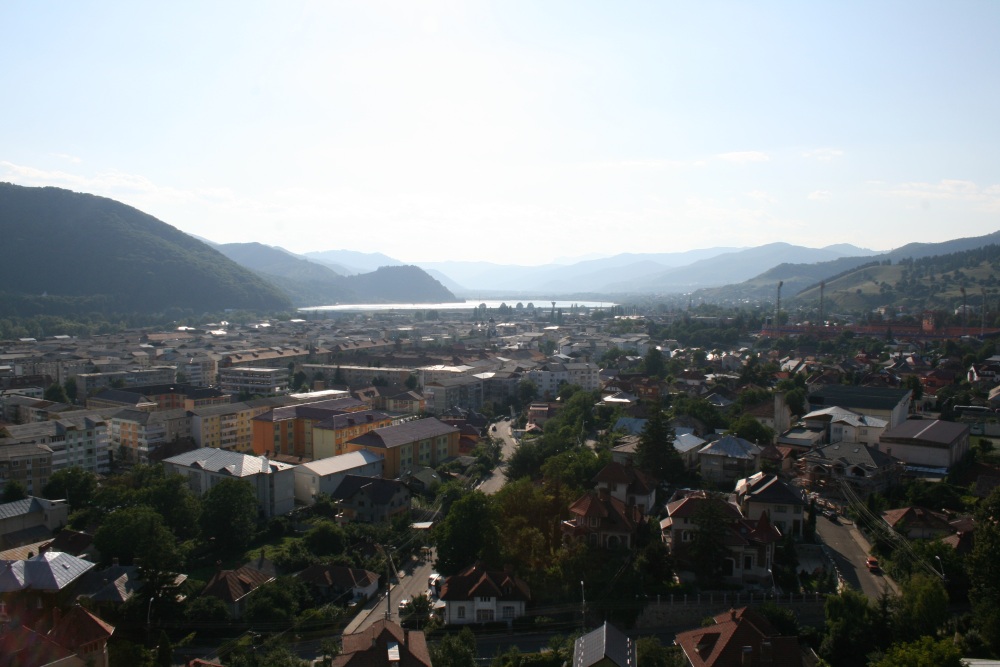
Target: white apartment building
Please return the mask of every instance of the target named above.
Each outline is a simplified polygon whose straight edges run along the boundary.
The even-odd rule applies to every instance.
[[[239,366],[221,369],[219,373],[221,390],[237,395],[243,392],[255,395],[268,396],[287,394],[289,390],[289,373],[287,368],[272,368]]]

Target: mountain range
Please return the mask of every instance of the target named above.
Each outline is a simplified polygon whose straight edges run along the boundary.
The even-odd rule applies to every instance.
[[[461,298],[564,297],[608,296],[620,301],[686,294],[703,301],[724,302],[773,298],[777,284],[782,283],[786,301],[816,299],[820,283],[830,285],[829,297],[868,308],[859,296],[884,297],[889,289],[918,288],[912,274],[897,268],[902,263],[944,255],[959,258],[934,265],[942,271],[955,271],[955,266],[966,266],[985,289],[993,279],[994,252],[976,253],[1000,245],[1000,232],[938,243],[912,243],[883,254],[843,243],[816,249],[779,242],[750,248],[717,247],[681,252],[619,254],[611,257],[539,266],[479,262],[445,261],[408,265],[384,254],[331,249],[298,255],[281,248],[251,242],[220,244],[190,236],[134,208],[106,198],[54,188],[28,188],[0,182],[0,230],[5,246],[4,280],[0,287],[0,305],[10,314],[113,312],[160,312],[177,309],[200,313],[232,308],[273,312],[291,307],[359,303],[454,303]],[[921,279],[940,286],[925,265]]]

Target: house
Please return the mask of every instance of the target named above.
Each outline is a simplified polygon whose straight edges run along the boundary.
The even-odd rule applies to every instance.
[[[968,452],[970,429],[967,424],[937,420],[912,419],[908,420],[885,432],[879,437],[878,450],[903,461],[908,466],[948,470],[962,460]]]
[[[702,478],[710,482],[718,484],[732,483],[736,480],[756,472],[759,468],[760,448],[755,444],[734,435],[727,435],[706,445],[698,451],[698,457]]]
[[[781,636],[778,631],[764,616],[747,607],[731,610],[715,616],[711,625],[678,633],[674,643],[680,647],[692,667],[800,667],[804,664],[802,651],[798,643],[798,638],[793,636]]]
[[[736,489],[737,501],[745,518],[755,520],[766,514],[774,525],[783,534],[791,534],[800,540],[803,536],[805,501],[800,494],[775,475],[766,475],[761,472],[737,482]]]
[[[423,632],[412,630],[407,631],[397,624],[389,620],[379,619],[363,631],[342,635],[342,652],[332,660],[332,667],[432,667],[431,658]]]
[[[573,667],[636,667],[637,661],[636,644],[625,634],[606,621],[602,626],[576,639],[574,645],[572,663]]]
[[[347,474],[363,477],[381,477],[383,472],[383,459],[369,451],[362,450],[305,463],[294,467],[294,495],[297,502],[307,505],[314,505],[316,496],[321,494],[332,495]]]
[[[409,513],[411,494],[406,485],[396,480],[364,477],[347,474],[331,495],[337,501],[340,512],[336,520],[343,523],[354,521],[372,523],[389,521],[393,516]]]
[[[870,446],[875,446],[880,436],[888,425],[887,421],[878,417],[874,417],[837,406],[833,406],[813,411],[803,416],[802,421],[807,429],[820,429],[824,431],[824,439],[822,444],[841,442],[860,443]]]
[[[698,454],[707,442],[693,433],[678,433],[675,437],[673,445],[680,455],[684,464],[685,470],[689,471],[694,470],[698,467],[699,461]]]
[[[613,461],[602,468],[593,479],[599,492],[604,489],[613,497],[623,502],[627,506],[636,506],[642,514],[646,514],[654,507],[656,500],[656,483],[654,479],[640,470]]]
[[[373,598],[377,592],[379,583],[378,575],[367,570],[337,565],[314,564],[299,572],[296,576],[315,592],[317,598],[326,602],[336,602],[340,604],[356,600]]]
[[[882,519],[897,532],[912,540],[917,539],[932,540],[949,536],[956,532],[946,515],[918,506],[911,506],[882,512]]]
[[[203,496],[222,479],[241,479],[251,484],[257,497],[259,510],[262,516],[269,517],[284,515],[294,508],[294,466],[269,460],[266,456],[255,456],[206,447],[165,459],[163,463],[166,472],[179,474],[187,479],[189,487],[197,494]]]
[[[252,567],[244,566],[234,570],[218,570],[208,582],[202,591],[202,595],[210,595],[223,601],[226,605],[231,617],[235,619],[241,618],[245,610],[248,596],[255,590],[266,583],[274,581],[275,577]]]
[[[477,562],[458,573],[446,578],[439,598],[444,604],[444,624],[451,625],[491,622],[501,620],[511,621],[524,615],[526,606],[530,600],[530,592],[526,583],[508,570],[487,570],[483,563]]]
[[[17,501],[0,504],[0,549],[7,549],[52,537],[53,532],[63,527],[68,521],[69,507],[66,500],[51,500],[35,497],[30,497]]]
[[[47,636],[50,640],[74,652],[78,658],[88,665],[95,667],[109,667],[109,658],[107,643],[116,628],[79,605],[74,605],[67,613],[58,615],[52,628]]]
[[[720,496],[701,491],[693,491],[667,504],[667,517],[660,522],[661,538],[680,563],[690,569],[691,563],[688,553],[698,531],[700,517],[710,510],[725,522],[726,530],[724,542],[730,553],[724,562],[723,577],[727,583],[770,586],[772,582],[770,570],[773,562],[774,548],[781,538],[781,532],[771,524],[766,512],[755,520],[745,518],[738,507]],[[705,505],[712,503],[713,507],[708,510]]]
[[[631,505],[611,495],[607,487],[601,489],[588,491],[568,507],[572,518],[562,523],[562,531],[565,537],[582,540],[589,544],[609,548],[630,548],[634,544],[639,525],[643,520],[643,514],[636,505]]]
[[[842,496],[841,485],[846,484],[858,495],[865,498],[873,492],[883,492],[896,483],[902,472],[900,461],[877,449],[860,444],[835,443],[811,450],[799,459],[798,475],[807,487],[821,492],[825,491],[838,497]]]

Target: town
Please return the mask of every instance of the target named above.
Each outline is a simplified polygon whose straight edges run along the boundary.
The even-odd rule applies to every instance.
[[[59,335],[0,343],[0,652],[11,665],[248,665],[351,664],[355,659],[443,667],[492,660],[494,665],[636,665],[858,665],[878,654],[881,665],[902,665],[922,654],[943,665],[1000,651],[1000,590],[996,581],[1000,466],[989,438],[1000,434],[1000,359],[991,338],[896,336],[843,326],[826,333],[808,326],[767,333],[768,312],[706,314],[689,310],[625,315],[623,309],[520,303],[493,309],[301,313],[300,318],[205,322],[77,338]]]

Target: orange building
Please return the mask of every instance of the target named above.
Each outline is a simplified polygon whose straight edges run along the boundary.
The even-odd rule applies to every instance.
[[[364,411],[369,408],[368,404],[353,398],[344,397],[277,408],[256,417],[252,420],[252,451],[258,455],[289,455],[312,459],[317,458],[314,453],[314,426],[334,416],[348,413]]]

